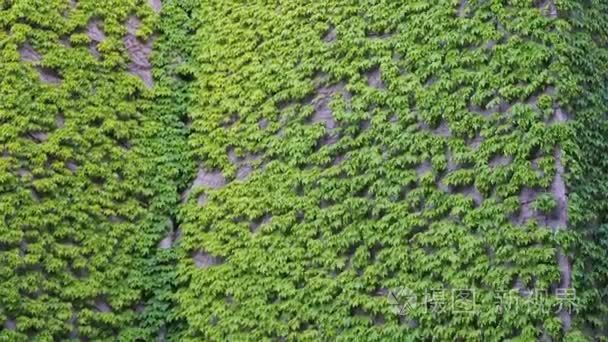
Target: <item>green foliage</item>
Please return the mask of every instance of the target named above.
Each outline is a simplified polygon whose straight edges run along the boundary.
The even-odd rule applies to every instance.
[[[509,1],[282,1],[165,0],[158,16],[146,1],[8,1],[0,1],[0,323],[0,340],[196,340],[409,340],[583,340],[607,336],[608,233],[606,141],[607,6],[601,2],[557,1],[557,16],[550,1],[513,0]],[[388,293],[402,288],[421,299],[466,290],[474,292],[475,309],[462,312],[447,296],[434,308],[415,306],[398,315]],[[141,42],[153,39],[153,88],[133,74],[126,22],[134,16],[141,20],[136,32]],[[571,329],[565,330],[558,289],[569,273],[556,259],[563,254],[574,263],[572,282],[577,298]],[[498,302],[506,292],[523,304],[506,308]],[[90,23],[97,23],[104,36],[99,42],[91,38]],[[169,234],[178,237],[170,248],[158,243]],[[530,291],[547,295],[527,298]]]
[[[555,199],[552,194],[548,193],[544,193],[544,194],[539,195],[535,202],[534,203],[534,209],[547,215],[550,215],[552,211],[556,208],[557,204]]]
[[[200,6],[196,15],[203,24],[194,37],[199,46],[196,62],[197,96],[191,111],[192,127],[189,143],[203,169],[222,171],[229,182],[224,188],[202,188],[206,199],[201,204],[193,197],[182,209],[177,314],[187,322],[184,338],[191,340],[354,340],[505,340],[531,340],[546,336],[564,339],[562,321],[555,314],[555,290],[565,270],[558,267],[556,254],[564,248],[574,254],[577,245],[554,237],[555,222],[565,210],[553,187],[563,184],[575,190],[573,179],[580,174],[580,161],[571,158],[580,148],[578,118],[560,118],[557,111],[572,112],[584,80],[570,58],[578,32],[569,20],[551,16],[550,2],[540,9],[532,1],[469,1],[461,10],[455,1],[357,2],[254,1],[241,4],[212,1]],[[388,290],[406,287],[421,296],[428,290],[474,289],[480,306],[472,313],[462,313],[449,306],[439,313],[415,309],[400,318],[387,301]],[[496,294],[518,288],[547,292],[541,305],[551,309],[537,311],[518,306],[505,314],[496,303]],[[235,168],[229,154],[236,152],[261,158],[263,164],[244,179],[234,179]],[[198,268],[190,256],[201,251],[223,261]],[[327,101],[336,124],[314,121],[323,101]],[[572,4],[561,2],[558,9],[567,14]],[[579,336],[576,324],[569,336]],[[580,222],[573,212],[571,222]]]
[[[20,0],[0,2],[0,144],[2,151],[0,162],[0,301],[0,340],[64,340],[69,339],[114,340],[152,339],[163,324],[168,310],[164,305],[173,278],[164,265],[168,257],[157,251],[157,244],[167,228],[167,220],[179,203],[178,190],[188,173],[184,129],[177,113],[184,108],[172,105],[177,98],[160,95],[162,82],[152,91],[136,76],[127,71],[130,60],[123,39],[127,33],[125,23],[131,15],[141,19],[139,30],[145,40],[157,18],[145,1],[34,1]],[[105,38],[100,42],[91,41],[86,27],[96,21]],[[142,314],[140,307],[151,301]],[[95,43],[98,56],[91,52]],[[54,79],[44,79],[50,73]]]
[[[602,28],[608,23],[605,13],[608,8],[608,4],[601,2],[573,2],[568,4],[567,16],[573,32],[563,47],[562,58],[573,70],[570,77],[563,79],[564,102],[570,104],[572,112],[576,114],[574,143],[569,157],[576,162],[571,170],[569,179],[572,186],[569,215],[572,227],[576,227],[574,235],[569,238],[569,246],[576,259],[574,271],[574,283],[579,299],[584,305],[577,316],[580,325],[593,332],[594,339],[605,341],[608,334],[608,286],[608,266],[605,256],[608,238],[606,224],[608,217],[606,194],[608,183],[608,169],[604,155],[607,145],[608,127],[605,120],[606,106],[608,58],[606,47],[606,35]],[[581,340],[580,336],[574,336],[573,340]]]

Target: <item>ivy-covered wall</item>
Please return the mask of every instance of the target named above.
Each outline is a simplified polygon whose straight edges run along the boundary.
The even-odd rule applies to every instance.
[[[348,0],[325,1],[127,0],[114,1],[0,0],[0,323],[0,340],[96,340],[257,341],[404,340],[408,341],[603,340],[607,334],[607,166],[603,156],[606,146],[608,4],[603,1],[461,0],[416,1]]]
[[[180,109],[172,105],[162,75],[153,89],[150,59],[152,32],[157,25],[158,16],[146,1],[74,1],[60,0],[48,1],[8,0],[0,2],[0,184],[0,341],[81,339],[88,340],[133,340],[155,336],[168,313],[163,284],[170,273],[160,272],[164,255],[157,253],[157,244],[179,202],[177,190],[187,169],[184,126],[175,113]]]

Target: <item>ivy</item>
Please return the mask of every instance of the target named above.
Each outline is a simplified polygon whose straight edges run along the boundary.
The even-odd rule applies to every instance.
[[[398,5],[375,1],[317,4],[292,2],[268,3],[259,1],[236,7],[213,1],[198,8],[206,23],[195,33],[200,49],[195,68],[200,87],[193,105],[190,145],[202,171],[219,170],[228,178],[225,187],[205,189],[205,201],[182,206],[182,233],[177,314],[187,322],[184,338],[193,340],[252,339],[324,340],[341,339],[482,340],[563,338],[568,328],[575,337],[582,326],[565,327],[553,309],[559,299],[556,290],[564,269],[558,267],[556,256],[567,244],[553,237],[557,218],[564,210],[554,187],[568,180],[569,198],[577,196],[577,186],[569,177],[581,166],[568,156],[578,150],[578,117],[557,122],[557,110],[570,111],[582,84],[567,52],[578,32],[568,20],[569,4],[557,4],[561,17],[551,17],[552,6],[536,7],[529,1],[491,2],[468,1],[463,5],[445,1],[434,3],[409,1]],[[464,315],[449,307],[438,314],[414,309],[405,317],[394,314],[385,294],[397,288],[408,288],[418,295],[432,289],[471,289],[480,298],[478,310]],[[505,314],[495,302],[497,293],[519,288],[547,293],[540,303],[551,310],[532,311],[519,307]],[[233,179],[236,167],[230,156],[234,151],[263,160],[245,179]],[[197,266],[190,256],[198,252],[221,258],[221,263]],[[575,218],[567,226],[576,235]],[[569,174],[561,174],[565,164]]]
[[[160,13],[156,1],[17,1],[0,1],[0,323],[0,340],[311,340],[603,340],[607,334],[607,205],[606,124],[606,5],[600,2],[563,1],[345,1],[162,1]],[[394,304],[395,293],[417,301],[402,309]]]
[[[167,317],[173,278],[165,265],[176,259],[157,247],[179,202],[178,190],[185,182],[189,161],[185,153],[185,131],[180,117],[184,109],[173,105],[179,98],[162,94],[162,79],[155,88],[148,88],[130,69],[131,57],[125,44],[126,22],[138,17],[140,40],[148,40],[158,17],[145,1],[48,1],[43,3],[25,0],[3,2],[0,6],[0,96],[1,166],[0,283],[0,322],[0,341],[81,339],[98,340],[122,340],[151,339],[170,321]]]

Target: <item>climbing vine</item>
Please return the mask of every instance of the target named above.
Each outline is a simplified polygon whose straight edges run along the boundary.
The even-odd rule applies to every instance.
[[[236,1],[214,0],[45,1],[0,0],[0,323],[0,340],[267,340],[443,340],[601,340],[606,334],[606,257],[605,143],[606,79],[606,6],[600,1],[454,1]]]
[[[567,331],[576,336],[569,312],[560,307],[563,293],[570,290],[570,254],[564,250],[568,234],[565,168],[577,169],[569,154],[575,151],[569,105],[575,71],[562,57],[571,29],[552,3],[456,1],[361,2],[335,1],[330,3],[257,1],[233,6],[211,1],[198,9],[205,23],[198,31],[197,98],[193,108],[190,144],[201,165],[181,215],[179,313],[187,322],[186,336],[193,340],[251,340],[270,339],[307,340],[362,339],[371,340],[485,340],[563,338]],[[421,299],[431,291],[441,294],[467,289],[476,297],[465,299],[477,309],[463,313],[446,301],[396,314],[387,294],[404,287]],[[528,304],[505,309],[496,294],[513,291],[524,301],[532,293],[540,310],[531,310]]]
[[[148,339],[158,334],[157,316],[167,314],[165,309],[145,305],[153,284],[164,282],[165,275],[151,274],[149,265],[156,265],[157,244],[167,229],[167,221],[179,200],[177,190],[185,159],[180,157],[180,141],[185,141],[179,125],[174,123],[175,111],[161,112],[163,104],[154,102],[160,91],[151,84],[150,45],[158,17],[150,5],[142,1],[36,1],[21,0],[0,2],[0,142],[2,153],[0,160],[0,297],[0,341],[85,339],[92,340],[123,340]]]

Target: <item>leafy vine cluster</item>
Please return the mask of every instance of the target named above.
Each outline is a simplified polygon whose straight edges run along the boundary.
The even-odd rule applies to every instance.
[[[0,2],[0,186],[0,339],[6,341],[86,339],[90,340],[123,340],[152,339],[166,323],[172,281],[171,272],[166,272],[170,252],[159,250],[157,244],[179,202],[178,189],[188,167],[184,124],[176,113],[173,97],[166,94],[171,86],[157,67],[157,84],[152,84],[152,33],[159,24],[159,16],[146,1],[74,1],[60,0],[46,1],[10,0]],[[160,57],[155,65],[163,64]]]
[[[541,339],[582,341],[606,337],[608,262],[606,258],[608,165],[604,159],[608,130],[605,124],[608,4],[598,1],[551,0],[325,1],[127,1],[9,0],[0,3],[0,229],[0,340],[229,340],[244,341],[407,340],[527,341]],[[391,297],[400,288],[418,299],[434,292],[433,305],[410,305],[397,311]],[[512,293],[523,303],[532,295],[539,310],[526,305],[503,306],[498,295]],[[439,295],[462,290],[468,293],[455,305]]]

